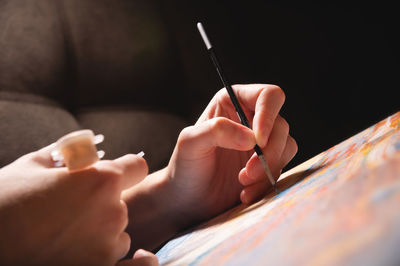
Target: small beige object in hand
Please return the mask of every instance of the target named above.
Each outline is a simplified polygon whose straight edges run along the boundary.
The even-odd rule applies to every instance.
[[[71,171],[78,171],[87,168],[95,163],[105,155],[104,151],[97,151],[96,143],[97,144],[101,143],[104,139],[104,136],[100,134],[98,135],[94,135],[93,131],[88,129],[83,130],[75,131],[64,136],[57,141],[55,147],[51,153],[52,158],[55,162],[55,166],[60,166],[64,165]]]

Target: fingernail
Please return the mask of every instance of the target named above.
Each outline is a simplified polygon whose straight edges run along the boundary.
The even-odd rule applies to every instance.
[[[148,257],[152,255],[151,253],[147,251],[142,249],[138,249],[134,254],[133,258],[137,259],[138,258],[144,257]]]

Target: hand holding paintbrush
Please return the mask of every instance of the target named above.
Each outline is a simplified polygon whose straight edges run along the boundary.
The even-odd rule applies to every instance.
[[[220,78],[228,93],[233,105],[242,124],[247,127],[250,128],[249,122],[232,88],[225,75],[209,39],[200,21],[197,25],[199,31],[208,50],[217,72]],[[271,171],[265,159],[265,157],[259,145],[257,144],[253,147],[264,168],[264,170],[269,181],[274,188],[275,192],[278,193],[278,188],[277,190],[276,182],[272,175]]]

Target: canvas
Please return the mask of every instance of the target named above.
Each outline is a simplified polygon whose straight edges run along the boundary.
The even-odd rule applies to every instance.
[[[168,242],[157,254],[161,265],[400,265],[400,181],[400,111],[384,120],[283,174],[277,184],[281,192],[277,195],[272,192],[259,202],[250,206],[240,205]]]

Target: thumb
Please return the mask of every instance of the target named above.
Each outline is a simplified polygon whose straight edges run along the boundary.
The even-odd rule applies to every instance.
[[[132,154],[128,154],[114,160],[113,164],[120,168],[124,174],[124,178],[123,189],[127,189],[143,180],[148,174],[148,167],[147,163],[145,159],[137,155]]]
[[[118,263],[116,266],[159,266],[158,259],[153,253],[142,249],[138,249],[135,253],[132,259],[128,260],[124,260]]]
[[[252,130],[238,123],[223,117],[217,117],[198,124],[185,128],[180,134],[177,145],[181,148],[189,153],[184,155],[189,156],[194,153],[198,155],[202,153],[206,154],[216,147],[245,151],[252,149],[255,146],[256,142],[254,134]]]

